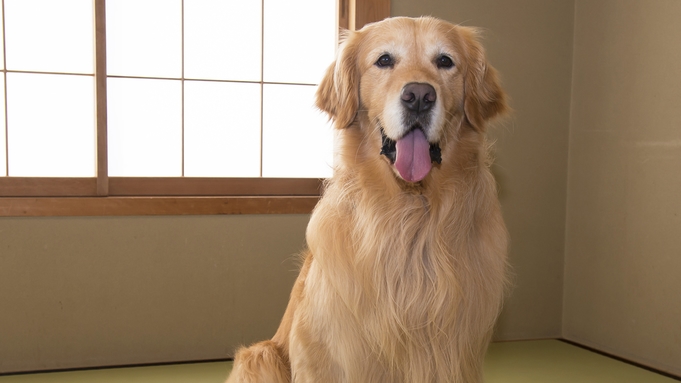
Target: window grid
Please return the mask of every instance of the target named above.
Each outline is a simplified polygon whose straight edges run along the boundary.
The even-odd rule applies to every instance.
[[[260,12],[261,24],[260,49],[260,81],[252,80],[221,79],[198,77],[186,77],[185,72],[185,0],[182,0],[180,17],[181,21],[181,44],[180,77],[160,76],[148,76],[109,74],[105,75],[107,79],[124,79],[161,80],[173,80],[180,81],[181,85],[181,172],[180,177],[185,177],[186,168],[185,163],[186,158],[185,153],[186,136],[185,133],[185,98],[186,94],[185,89],[185,83],[188,81],[194,81],[224,83],[233,83],[252,84],[259,85],[260,91],[260,116],[259,133],[260,137],[259,146],[259,169],[257,177],[263,178],[264,154],[264,89],[265,85],[317,86],[319,83],[303,82],[297,82],[265,81],[265,0],[260,0],[261,4]],[[106,61],[106,56],[97,58]],[[223,177],[227,179],[232,179],[235,177]],[[100,37],[105,40],[105,36]]]
[[[11,105],[12,101],[17,99],[17,97],[8,98],[8,90],[10,87],[8,83],[8,79],[11,75],[14,81],[18,82],[21,75],[54,76],[53,81],[61,76],[67,76],[73,79],[78,78],[90,78],[93,85],[95,76],[93,67],[84,69],[90,65],[82,66],[73,71],[67,70],[46,70],[38,68],[32,68],[28,69],[19,64],[19,66],[8,69],[7,40],[7,5],[5,0],[0,1],[0,10],[2,26],[1,32],[2,36],[1,40],[2,46],[2,90],[3,102],[0,108],[2,108],[4,129],[2,139],[4,140],[2,150],[3,157],[2,158],[3,163],[0,180],[8,180],[11,184],[13,178],[35,178],[30,176],[16,177],[10,175],[10,143],[11,133],[9,125],[12,114],[8,113]],[[86,150],[96,152],[96,145],[92,145]],[[57,67],[64,66],[63,61],[56,65]],[[95,109],[89,108],[90,113],[95,114]],[[1,187],[0,189],[0,196],[5,195]],[[90,156],[93,164],[97,161]],[[93,56],[89,56],[92,60],[95,52],[91,52]],[[21,111],[14,115],[22,115]],[[21,57],[23,54],[19,54],[15,57]],[[96,139],[96,133],[93,131],[93,135]],[[94,32],[94,23],[91,25]],[[94,0],[92,9],[94,12]],[[94,44],[94,38],[90,41]],[[94,91],[92,94],[94,101]],[[8,183],[4,182],[1,186]],[[27,195],[31,195],[30,191]],[[82,172],[77,170],[78,173]]]
[[[6,69],[6,64],[4,42],[4,32],[3,35],[3,55],[4,69],[2,69],[3,83],[3,90],[2,88],[4,103],[2,107],[4,110],[4,146],[4,177],[9,178],[14,178],[10,176],[9,145],[10,141],[9,138],[9,121],[7,89],[7,74],[28,74],[68,76],[85,77],[96,78],[95,74],[77,73],[45,71],[13,70]]]
[[[40,74],[59,74],[93,76],[95,85],[96,147],[96,176],[92,178],[47,177],[0,177],[0,216],[59,216],[204,214],[253,214],[308,213],[315,204],[322,188],[322,180],[317,179],[273,178],[256,178],[112,177],[108,176],[106,92],[106,82],[108,77],[106,69],[105,12],[105,0],[93,0],[95,17],[94,27],[95,57],[100,58],[95,61],[94,74],[30,71],[15,71]],[[359,28],[366,23],[380,20],[390,15],[390,0],[338,0],[338,25],[342,28]],[[2,11],[2,80],[6,79],[8,73],[16,72],[6,68],[5,15]],[[7,110],[7,97],[0,108]],[[184,80],[219,81],[206,79],[186,79]],[[5,9],[5,0],[0,0],[0,6]],[[6,81],[1,92],[6,96]],[[9,161],[5,162],[4,171],[8,171]],[[293,83],[293,85],[312,85],[303,83]],[[10,153],[5,149],[5,160]],[[261,75],[261,87],[265,84]],[[277,82],[271,84],[291,84]]]
[[[265,1],[261,0],[260,75],[260,81],[232,80],[185,77],[185,0],[180,1],[181,9],[181,73],[180,77],[136,76],[126,75],[108,75],[106,67],[106,0],[94,0],[94,46],[95,64],[94,73],[83,73],[52,71],[28,70],[8,70],[6,65],[7,57],[6,53],[5,8],[3,0],[2,5],[3,72],[4,84],[3,88],[4,96],[5,125],[4,136],[5,176],[10,178],[10,164],[9,135],[7,105],[7,73],[64,75],[94,77],[95,81],[95,103],[96,157],[97,195],[107,195],[108,175],[108,138],[106,124],[107,106],[107,78],[119,78],[180,81],[181,91],[181,109],[180,113],[181,137],[181,177],[185,177],[185,81],[200,81],[226,83],[247,83],[259,85],[260,89],[260,159],[258,177],[263,177],[263,155],[264,85],[270,85],[316,86],[319,84],[303,82],[286,82],[264,81],[264,51],[265,29],[264,22],[265,14],[264,5]]]

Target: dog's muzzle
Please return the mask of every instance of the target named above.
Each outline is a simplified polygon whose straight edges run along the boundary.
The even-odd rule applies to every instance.
[[[409,127],[406,133],[396,140],[389,138],[381,127],[382,141],[381,154],[386,156],[402,178],[409,182],[419,182],[430,172],[433,162],[441,163],[441,151],[439,145],[428,141],[424,127],[429,127],[431,120],[432,110],[437,100],[437,93],[434,87],[428,83],[410,82],[403,87],[400,96],[400,101],[403,111],[403,126]]]

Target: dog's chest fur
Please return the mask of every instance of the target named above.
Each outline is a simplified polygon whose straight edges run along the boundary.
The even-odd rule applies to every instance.
[[[466,232],[453,232],[453,227],[466,231],[466,225],[448,225],[449,220],[457,219],[457,209],[434,210],[426,197],[405,193],[397,198],[362,200],[361,195],[339,199],[347,203],[339,205],[333,194],[341,191],[330,189],[325,198],[335,201],[327,207],[321,203],[310,224],[320,241],[310,244],[315,260],[308,278],[306,293],[315,307],[316,317],[309,319],[320,326],[311,332],[319,334],[318,342],[336,345],[329,356],[347,376],[347,381],[365,381],[369,375],[382,382],[401,382],[446,381],[461,374],[458,364],[452,362],[459,359],[459,332],[470,330],[461,312],[466,304],[465,292],[460,288],[470,283],[456,269],[469,261],[457,258],[469,253]],[[319,233],[334,233],[325,239],[319,237]],[[336,307],[335,312],[328,312],[327,307]],[[444,381],[440,374],[448,374]]]

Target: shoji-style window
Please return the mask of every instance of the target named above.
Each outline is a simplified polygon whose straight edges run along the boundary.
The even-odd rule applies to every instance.
[[[3,12],[3,69],[6,69],[2,80],[2,120],[0,156],[0,175],[26,177],[95,177],[94,52],[93,3],[87,0],[56,1],[44,0],[5,0]]]
[[[312,106],[317,84],[335,54],[338,26],[349,27],[350,11],[356,8],[362,23],[387,16],[387,0],[2,0],[1,18],[0,135],[0,215],[197,214],[259,212],[305,212],[314,205],[323,179],[332,175],[332,131],[326,117]]]
[[[323,178],[332,175],[332,132],[325,116],[313,108],[313,97],[324,70],[333,59],[336,45],[336,0],[276,0],[254,1],[218,0],[107,0],[106,16],[107,34],[108,142],[109,176],[182,177],[296,177]]]

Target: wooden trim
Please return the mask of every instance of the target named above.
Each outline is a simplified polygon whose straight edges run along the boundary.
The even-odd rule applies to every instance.
[[[89,77],[93,77],[95,73],[69,72],[48,71],[34,70],[18,70],[7,69],[3,70],[7,73],[26,74],[30,74],[53,75],[63,75],[74,76]]]
[[[0,177],[0,197],[43,196],[59,197],[62,196],[94,196],[97,192],[97,182],[95,178],[51,178],[29,177]]]
[[[162,178],[110,177],[109,182],[109,195],[114,196],[242,196],[311,196],[318,197],[321,192],[323,180],[319,179],[271,178],[193,178],[189,177],[177,178],[172,177]]]
[[[0,216],[5,217],[71,216],[120,216],[151,215],[212,215],[235,214],[309,214],[317,203],[320,197],[81,197],[59,198],[49,197],[41,198],[22,197],[18,198],[0,198]]]
[[[338,0],[338,24],[340,29],[358,30],[368,23],[379,21],[391,16],[390,15],[390,0]]]
[[[390,16],[390,0],[355,0],[355,29],[358,30],[368,23],[379,21]]]
[[[263,196],[308,196],[317,197],[321,194],[323,183],[321,179],[287,178],[163,178],[109,177],[108,182],[108,196]],[[0,177],[0,197],[75,197],[98,196],[98,186],[96,178],[45,178],[23,177]]]
[[[350,8],[350,2],[353,0],[338,0],[338,24],[339,28],[344,29],[349,29],[349,25],[350,15],[349,16]]]
[[[106,27],[105,0],[95,0],[94,4],[95,10],[95,76],[95,107],[97,140],[96,145],[97,166],[96,173],[96,192],[98,196],[107,196],[109,191],[108,176],[108,143],[107,114],[107,77],[106,54]]]

